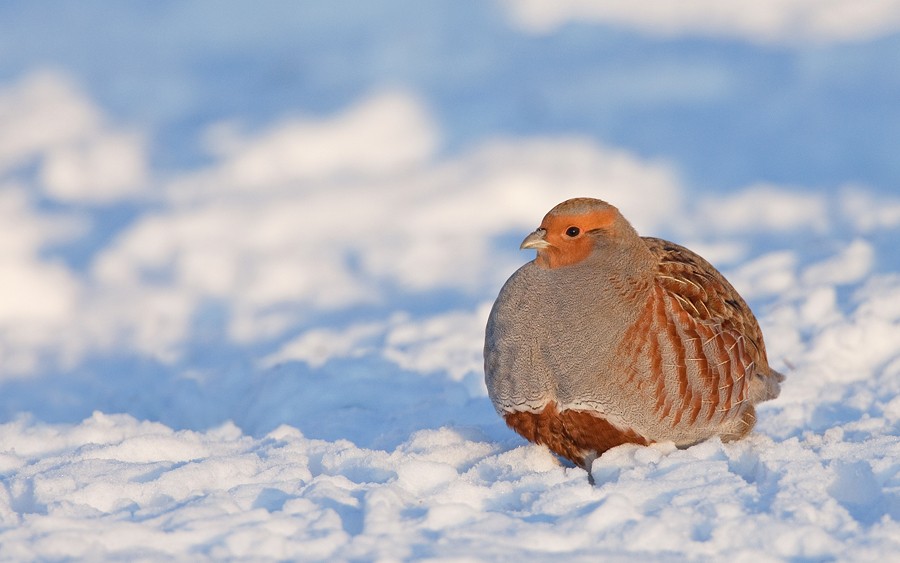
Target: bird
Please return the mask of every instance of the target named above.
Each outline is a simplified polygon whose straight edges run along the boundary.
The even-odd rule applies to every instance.
[[[536,250],[536,257],[515,271],[501,289],[489,315],[485,333],[484,360],[485,384],[494,408],[512,430],[586,470],[592,484],[591,463],[609,449],[626,443],[644,445],[669,441],[682,449],[719,435],[723,443],[745,437],[756,424],[756,404],[778,397],[784,376],[769,365],[760,326],[746,302],[720,272],[695,252],[668,240],[640,236],[615,206],[599,199],[582,197],[564,201],[548,211],[538,228],[524,239],[519,248]]]

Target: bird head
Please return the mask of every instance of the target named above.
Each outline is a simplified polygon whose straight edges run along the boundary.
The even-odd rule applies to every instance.
[[[537,253],[536,263],[541,266],[552,269],[579,263],[588,258],[597,248],[600,243],[610,243],[637,239],[637,234],[617,208],[601,200],[590,198],[576,198],[567,200],[557,205],[546,214],[539,228],[527,236],[521,244],[520,249],[535,249]]]

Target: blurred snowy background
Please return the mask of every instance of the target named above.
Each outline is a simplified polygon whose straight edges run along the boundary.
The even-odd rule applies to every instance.
[[[34,3],[17,0],[0,4],[0,531],[0,555],[6,558],[105,557],[416,558],[568,555],[669,558],[840,559],[900,551],[900,157],[900,1],[776,0],[728,6],[712,0],[617,2],[512,0],[496,1]],[[594,196],[618,205],[642,234],[667,237],[697,250],[724,271],[751,304],[764,326],[772,364],[789,374],[781,399],[761,409],[757,435],[735,446],[712,442],[681,452],[662,447],[618,449],[594,465],[598,486],[507,431],[486,398],[480,365],[484,322],[501,283],[530,256],[516,248],[551,206],[571,196]]]

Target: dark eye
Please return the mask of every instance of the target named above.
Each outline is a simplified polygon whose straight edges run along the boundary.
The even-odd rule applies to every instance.
[[[566,231],[566,235],[572,238],[576,237],[580,234],[580,230],[578,227],[572,226],[573,227],[569,227]]]

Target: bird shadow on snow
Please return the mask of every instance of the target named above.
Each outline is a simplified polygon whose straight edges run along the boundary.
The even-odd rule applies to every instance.
[[[438,374],[424,375],[404,370],[389,362],[378,358],[331,361],[316,370],[299,363],[285,364],[260,375],[248,399],[248,413],[240,418],[244,427],[254,434],[265,434],[281,424],[295,426],[308,437],[329,440],[347,439],[362,447],[391,449],[403,442],[415,431],[443,427],[502,426],[487,396],[473,396],[471,383],[451,380]]]
[[[109,414],[128,414],[140,420],[158,421],[176,430],[205,430],[231,421],[252,437],[262,437],[282,424],[294,427],[310,438],[332,441],[348,440],[363,448],[393,449],[419,430],[444,427],[476,427],[502,439],[506,430],[486,395],[477,392],[481,375],[472,373],[460,382],[439,373],[425,375],[403,369],[383,358],[370,356],[330,361],[315,369],[301,362],[290,362],[262,371],[236,355],[230,358],[220,358],[217,366],[200,369],[168,366],[156,362],[131,358],[104,359],[86,362],[74,370],[0,381],[0,394],[4,399],[0,411],[0,422],[7,422],[26,412],[41,422],[77,424],[97,410]]]

